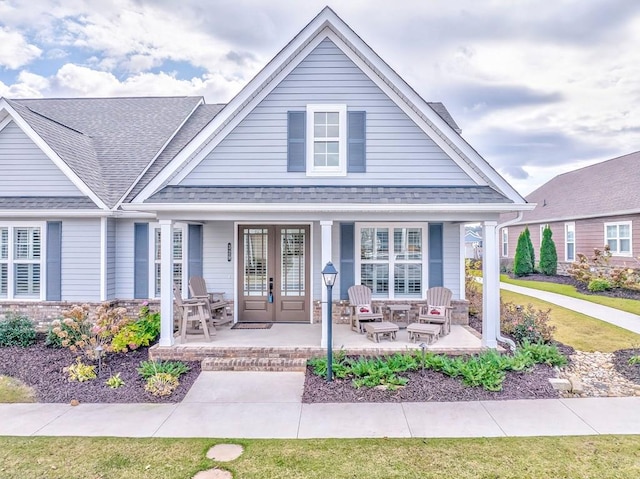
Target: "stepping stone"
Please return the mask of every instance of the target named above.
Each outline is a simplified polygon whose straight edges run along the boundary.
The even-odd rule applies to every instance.
[[[194,479],[233,479],[231,472],[219,469],[215,468],[217,469],[212,469],[198,472],[193,478]]]
[[[239,445],[233,444],[218,444],[209,449],[206,455],[207,459],[212,459],[216,461],[223,462],[232,461],[238,458],[243,452],[243,447]]]

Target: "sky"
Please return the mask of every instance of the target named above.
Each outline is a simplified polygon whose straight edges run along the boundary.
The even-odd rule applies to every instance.
[[[338,0],[177,0],[0,0],[0,96],[12,98],[192,95],[202,95],[208,103],[226,103],[327,4],[375,51],[427,101],[443,101],[460,127],[464,138],[524,196],[560,173],[639,150],[640,126],[640,0]]]

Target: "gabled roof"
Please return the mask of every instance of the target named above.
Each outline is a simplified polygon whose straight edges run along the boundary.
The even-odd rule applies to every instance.
[[[421,128],[425,131],[440,148],[446,153],[480,186],[491,186],[519,205],[526,202],[459,134],[459,129],[451,125],[444,110],[437,104],[428,104],[392,69],[329,7],[325,7],[302,31],[292,39],[194,139],[154,178],[150,181],[132,201],[138,203],[143,202],[167,184],[169,180],[178,181],[186,176],[227,134],[273,90],[277,84],[303,60],[319,43],[328,38],[337,46]]]
[[[535,209],[524,213],[523,219],[517,224],[540,223],[593,217],[610,216],[634,213],[640,213],[640,151],[605,161],[556,176],[526,197],[527,201],[538,204]]]
[[[53,151],[108,207],[113,207],[171,140],[197,107],[203,102],[202,97],[140,97],[134,98],[25,99],[15,100],[4,99],[15,111]]]

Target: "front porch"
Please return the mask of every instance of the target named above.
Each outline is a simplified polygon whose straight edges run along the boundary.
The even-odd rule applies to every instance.
[[[249,359],[256,359],[255,364],[243,364],[249,369],[278,370],[269,365],[269,359],[305,360],[312,357],[326,355],[326,349],[319,346],[322,330],[322,324],[276,324],[269,329],[231,329],[227,327],[219,329],[211,342],[207,342],[202,339],[191,339],[182,345],[178,337],[172,346],[154,346],[148,351],[151,359],[194,361],[201,361],[215,359],[228,359],[231,366],[249,362]],[[366,335],[357,333],[351,330],[349,324],[333,324],[333,351],[343,350],[347,355],[379,355],[410,351],[421,350],[421,342],[409,342],[406,329],[399,330],[396,341],[381,340],[378,344],[368,339]],[[483,350],[479,333],[465,325],[452,325],[451,333],[426,346],[426,350],[437,353],[454,354],[474,354]],[[232,366],[230,369],[241,369]]]

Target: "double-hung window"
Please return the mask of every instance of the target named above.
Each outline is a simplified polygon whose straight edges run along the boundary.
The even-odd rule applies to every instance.
[[[571,262],[575,261],[575,223],[571,222],[569,223],[565,223],[565,259],[567,262]]]
[[[395,299],[400,298],[420,298],[426,281],[426,226],[422,224],[356,224],[356,256],[358,264],[356,268],[356,281],[371,288],[373,295],[379,298]]]
[[[35,223],[23,223],[25,224],[4,225],[0,224],[0,299],[43,299],[42,289],[44,252],[43,235],[44,225]]]
[[[172,238],[173,242],[172,251],[172,261],[173,281],[184,296],[186,293],[185,288],[187,284],[187,280],[185,276],[188,272],[185,266],[186,256],[184,245],[186,236],[186,227],[181,225],[173,227]],[[160,297],[161,293],[161,230],[159,226],[155,226],[153,229],[154,234],[152,235],[153,243],[151,250],[153,253],[153,260],[152,262],[153,268],[152,276],[153,280],[153,290],[152,292],[154,297]]]
[[[503,228],[501,238],[502,236],[502,244],[501,249],[502,257],[508,257],[508,228]]]
[[[631,221],[624,221],[626,222],[612,223],[605,223],[604,227],[605,231],[605,244],[609,246],[612,255],[621,256],[632,256],[632,248],[631,244],[632,232],[632,226]]]
[[[307,128],[307,176],[345,176],[347,171],[347,110],[346,105],[322,104],[309,104],[307,108],[307,118],[306,122]]]

